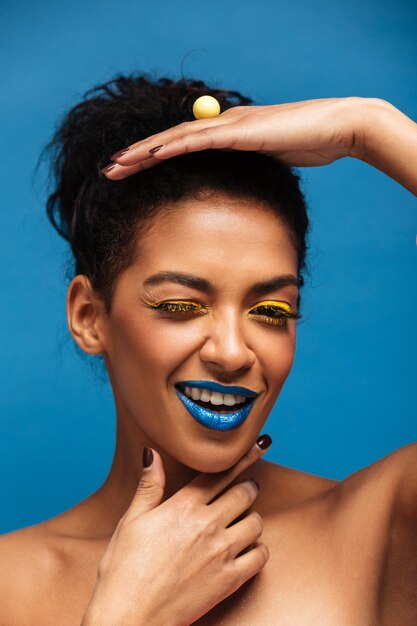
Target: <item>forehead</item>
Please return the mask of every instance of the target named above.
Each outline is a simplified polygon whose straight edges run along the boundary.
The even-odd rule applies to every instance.
[[[214,267],[222,267],[228,270],[235,268],[242,272],[258,268],[265,273],[265,266],[285,272],[297,274],[297,254],[286,226],[272,208],[254,199],[240,199],[215,193],[211,193],[200,199],[190,198],[162,207],[152,221],[148,229],[137,242],[137,262],[149,271],[162,267],[166,269],[174,265],[178,269],[182,266],[192,270]]]

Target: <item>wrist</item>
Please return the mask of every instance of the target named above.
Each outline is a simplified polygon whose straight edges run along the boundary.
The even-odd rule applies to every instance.
[[[375,98],[352,97],[347,99],[350,107],[353,138],[352,146],[349,152],[349,156],[369,163],[372,161],[372,156],[376,139],[381,136],[385,124],[393,117],[400,113],[393,105],[383,99]]]
[[[103,607],[99,607],[92,605],[88,609],[83,617],[80,626],[148,626],[149,622],[144,618],[142,619],[136,615],[134,616],[121,615],[114,610],[114,607],[110,610]]]
[[[358,133],[358,139],[349,154],[380,170],[417,196],[417,178],[415,164],[417,152],[417,124],[389,102],[379,99],[364,99],[364,101],[356,109],[355,122]]]
[[[125,604],[117,607],[114,601],[109,605],[108,601],[94,597],[89,604],[81,622],[80,626],[160,626],[162,623],[165,626],[178,626],[184,622],[177,620],[171,612],[167,610],[168,615],[163,615],[163,607],[145,609],[145,606],[141,606],[140,613],[137,607],[128,610]]]

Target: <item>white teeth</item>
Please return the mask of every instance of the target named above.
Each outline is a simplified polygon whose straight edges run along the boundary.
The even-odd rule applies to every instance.
[[[185,395],[192,398],[194,400],[199,400],[205,402],[209,402],[214,405],[218,406],[223,404],[227,406],[233,406],[237,404],[245,402],[246,397],[238,394],[223,394],[204,388],[200,388],[185,386],[184,391]]]
[[[217,392],[212,392],[211,396],[210,401],[213,405],[219,405],[224,404],[223,400],[224,398],[225,397],[221,394]]]
[[[240,396],[236,396],[236,397],[232,394],[225,394],[224,397],[224,404],[228,406],[233,406],[236,402],[240,402],[239,397]]]
[[[201,393],[200,389],[199,389],[192,387],[191,390],[191,396],[193,400],[200,400]]]
[[[210,401],[211,393],[208,389],[201,389],[201,395],[200,400],[204,402],[208,402]]]

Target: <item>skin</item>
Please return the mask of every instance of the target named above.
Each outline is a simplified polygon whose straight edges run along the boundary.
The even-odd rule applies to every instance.
[[[83,276],[74,279],[68,295],[68,302],[71,332],[81,347],[93,353],[103,353],[114,393],[119,429],[118,448],[108,482],[110,500],[127,491],[126,457],[136,472],[129,471],[129,497],[140,476],[137,461],[145,445],[159,450],[167,472],[166,499],[187,483],[199,472],[219,472],[233,465],[255,440],[273,406],[292,365],[295,348],[295,321],[289,319],[286,328],[273,328],[244,315],[245,311],[265,299],[288,303],[296,311],[298,288],[292,285],[254,297],[249,295],[251,284],[279,274],[297,276],[297,257],[285,228],[271,211],[253,201],[246,202],[213,194],[200,201],[186,200],[174,211],[158,213],[151,228],[141,241],[137,260],[118,279],[110,317],[106,316],[100,302],[96,302],[96,312],[87,303],[91,293]],[[192,419],[176,395],[174,382],[191,378],[213,380],[230,385],[237,381],[260,394],[248,420],[239,428],[226,433],[205,428]],[[147,277],[167,269],[204,277],[214,284],[217,293],[213,295],[170,282],[146,288],[141,286]],[[202,302],[211,311],[194,319],[180,313],[167,314],[152,310],[145,302],[181,300]],[[241,279],[236,281],[235,272],[225,273],[224,267],[234,267]],[[204,248],[200,245],[202,230],[205,234]]]
[[[201,473],[219,472],[232,466],[252,444],[261,430],[291,369],[296,345],[296,321],[276,329],[248,316],[248,310],[263,299],[283,301],[296,308],[297,288],[290,285],[256,299],[249,295],[252,283],[280,274],[297,274],[297,258],[284,224],[264,204],[213,194],[184,202],[161,212],[140,243],[136,261],[119,276],[110,315],[105,314],[104,306],[86,277],[80,275],[71,282],[67,302],[69,329],[75,341],[85,352],[104,355],[115,398],[117,418],[117,442],[113,463],[104,485],[92,496],[54,519],[0,538],[0,569],[11,573],[0,586],[0,593],[5,609],[2,625],[37,624],[79,624],[94,589],[97,566],[132,498],[142,471],[139,461],[144,445],[158,449],[167,475],[163,502]],[[307,474],[258,459],[240,478],[252,476],[260,483],[260,493],[252,507],[263,519],[262,541],[267,545],[271,556],[260,573],[198,620],[197,624],[340,625],[409,624],[417,622],[417,517],[416,444],[408,445],[339,482]],[[107,175],[117,180],[183,151],[213,147],[221,149],[266,149],[294,164],[321,165],[343,156],[355,156],[383,170],[416,194],[417,178],[409,164],[417,153],[417,125],[386,102],[353,98],[257,107],[239,107],[215,119],[191,122],[139,143]],[[225,432],[211,431],[194,421],[176,397],[173,382],[189,378],[207,378],[226,384],[241,384],[261,393],[249,417],[240,428]],[[142,283],[147,276],[164,269],[191,272],[209,279],[216,287],[213,295],[170,284],[143,290]],[[174,321],[145,306],[143,299],[194,299],[206,304],[209,312],[197,318]],[[149,158],[150,146],[166,143],[166,151]],[[202,223],[206,234],[205,245],[201,246]]]

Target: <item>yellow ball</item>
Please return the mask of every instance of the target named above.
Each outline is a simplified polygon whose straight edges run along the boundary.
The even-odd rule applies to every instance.
[[[218,101],[214,97],[207,95],[199,97],[194,103],[193,108],[193,115],[198,119],[217,117],[220,113],[220,105]]]

